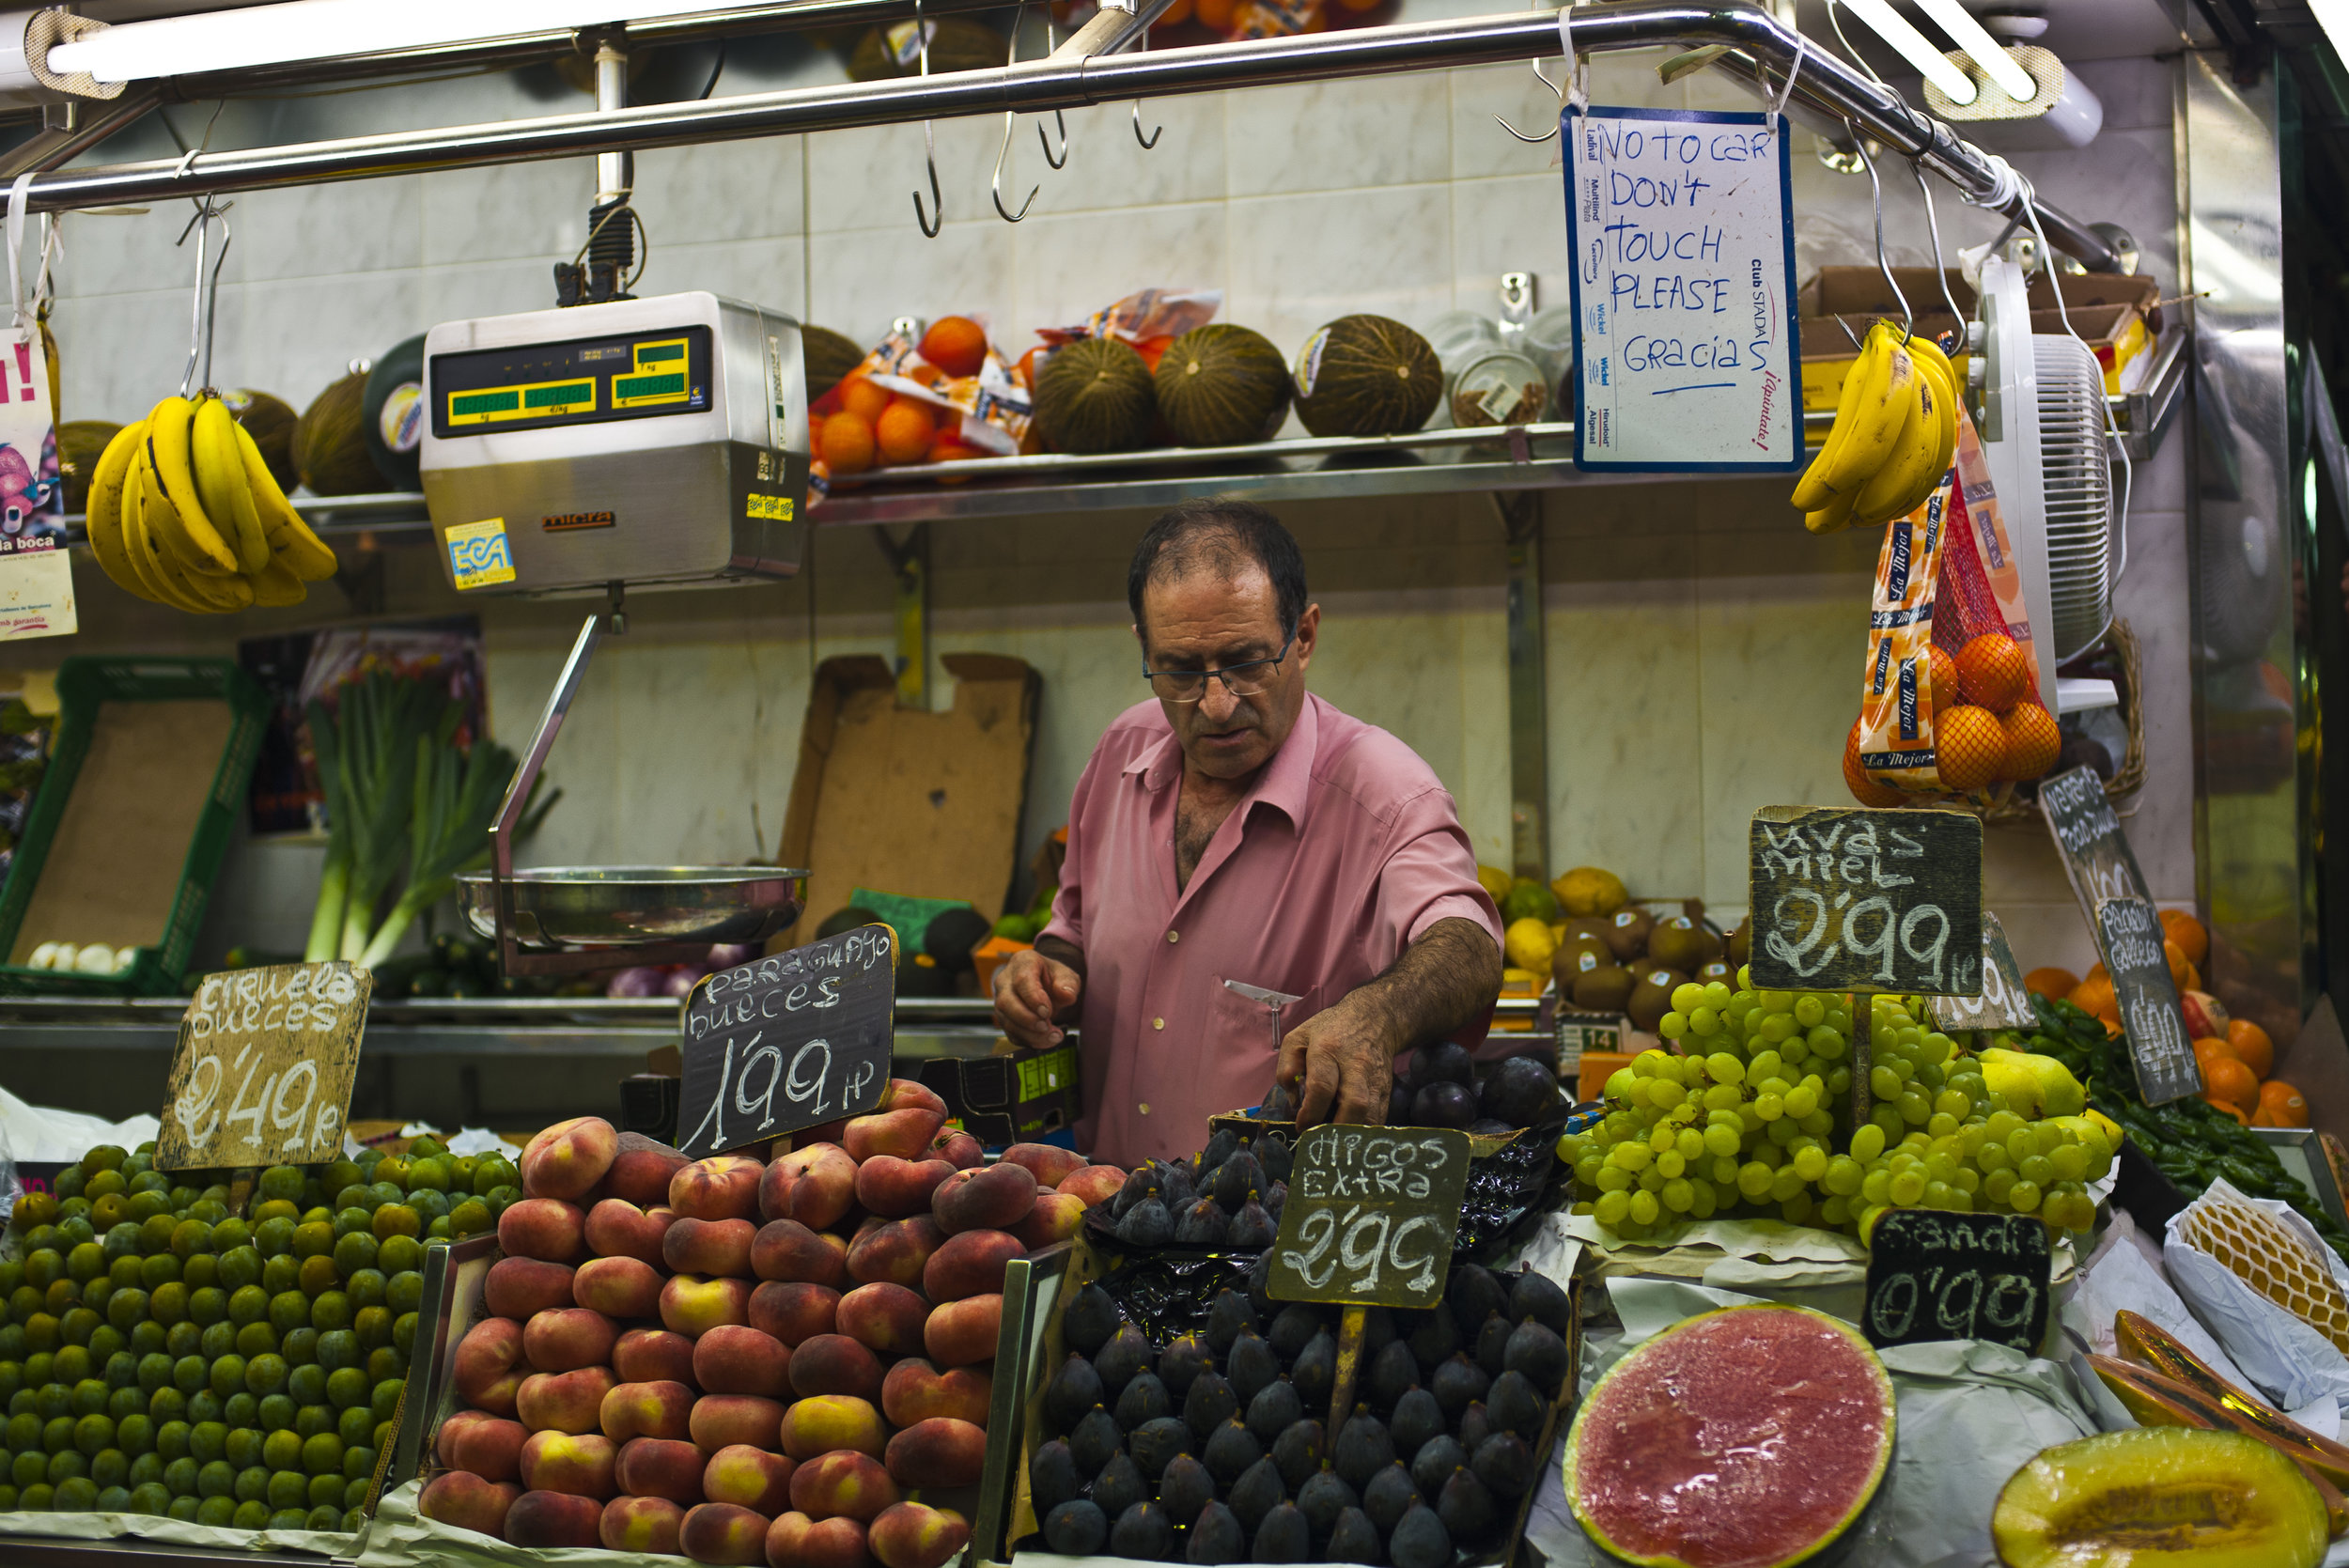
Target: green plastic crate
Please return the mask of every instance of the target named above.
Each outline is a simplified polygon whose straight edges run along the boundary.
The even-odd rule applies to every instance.
[[[228,705],[230,727],[182,864],[161,942],[144,947],[130,970],[102,977],[0,963],[0,994],[130,996],[175,994],[179,988],[213,883],[231,841],[256,764],[269,705],[262,687],[227,660],[123,656],[69,658],[59,668],[56,683],[61,709],[49,767],[29,815],[0,898],[0,956],[12,952],[89,749],[101,703],[153,702],[212,698]]]

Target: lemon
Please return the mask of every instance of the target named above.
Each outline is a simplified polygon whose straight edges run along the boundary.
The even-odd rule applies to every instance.
[[[1563,874],[1550,884],[1562,909],[1569,917],[1606,917],[1623,908],[1628,901],[1627,890],[1621,878],[1612,873],[1597,867],[1578,867]]]
[[[1550,969],[1557,943],[1548,924],[1536,917],[1517,920],[1507,927],[1504,938],[1504,953],[1509,966],[1539,974],[1546,974]]]
[[[1477,880],[1497,904],[1507,895],[1514,879],[1510,873],[1490,865],[1479,864],[1476,869]]]

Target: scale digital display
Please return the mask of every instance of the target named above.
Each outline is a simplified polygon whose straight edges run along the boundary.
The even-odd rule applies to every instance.
[[[434,435],[443,438],[703,411],[711,406],[709,328],[691,325],[669,330],[435,355],[428,364]]]

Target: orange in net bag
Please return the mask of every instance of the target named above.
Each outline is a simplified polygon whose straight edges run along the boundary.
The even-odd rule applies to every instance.
[[[1028,432],[1033,410],[1027,385],[988,339],[973,373],[957,375],[928,361],[914,339],[894,331],[809,410],[817,454],[811,468],[811,489],[819,495],[828,493],[835,468],[824,444],[832,416],[853,412],[873,434],[890,400],[902,399],[924,405],[930,416],[931,435],[921,455],[894,459],[908,465],[1016,454]],[[864,471],[879,453],[864,442],[865,430],[851,430],[859,460],[840,464],[842,474]],[[944,318],[928,334],[934,347],[946,321],[959,321],[983,336],[987,328],[984,317]],[[960,365],[969,363],[968,332],[953,334]]]
[[[2022,596],[2020,574],[1977,431],[1962,400],[1957,411],[1959,432],[1952,468],[1921,508],[1888,525],[1872,602],[1868,664],[1860,716],[1846,745],[1845,779],[1862,804],[1888,805],[1909,794],[1968,793],[2039,776],[2054,765],[2061,743],[2055,719],[2038,701],[2038,662]]]

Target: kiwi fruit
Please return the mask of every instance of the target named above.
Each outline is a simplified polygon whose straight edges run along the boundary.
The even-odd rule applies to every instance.
[[[1604,939],[1619,962],[1628,965],[1636,962],[1646,955],[1649,934],[1655,923],[1645,910],[1634,906],[1619,910],[1607,920]]]
[[[1601,968],[1595,968],[1579,976],[1570,993],[1575,1006],[1580,1010],[1594,1012],[1614,1012],[1624,1010],[1638,984],[1630,970],[1611,964]]]
[[[1653,1033],[1664,1015],[1671,1010],[1671,997],[1676,988],[1687,982],[1685,974],[1664,967],[1648,965],[1640,971],[1626,1004],[1626,1011],[1634,1028]]]
[[[1650,962],[1686,973],[1720,955],[1722,945],[1718,936],[1700,921],[1683,913],[1659,921],[1648,936],[1647,954]]]

